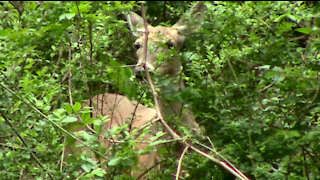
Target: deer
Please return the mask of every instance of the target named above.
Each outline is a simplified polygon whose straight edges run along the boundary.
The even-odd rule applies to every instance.
[[[154,96],[155,108],[146,107],[135,101],[131,101],[128,97],[119,94],[107,93],[93,97],[85,105],[94,107],[93,116],[100,114],[108,116],[110,120],[102,125],[102,132],[106,132],[112,129],[125,125],[129,123],[129,128],[141,130],[147,126],[151,126],[149,133],[142,137],[144,141],[139,141],[136,150],[142,150],[149,147],[150,138],[159,131],[155,123],[160,121],[166,131],[176,140],[181,137],[169,127],[165,120],[181,120],[182,124],[195,133],[203,135],[203,131],[194,117],[192,111],[184,107],[183,102],[176,101],[167,95],[173,92],[179,93],[185,88],[184,83],[180,75],[181,69],[181,64],[178,53],[181,48],[186,37],[201,27],[201,23],[204,18],[204,14],[207,8],[202,2],[197,2],[190,11],[184,14],[177,23],[170,27],[160,26],[153,27],[146,22],[146,18],[132,12],[125,15],[131,32],[135,39],[136,52],[138,61],[135,66],[135,70],[136,74],[146,73],[149,86]],[[146,179],[145,174],[152,168],[159,168],[159,162],[160,158],[156,150],[158,148],[153,146],[153,150],[146,154],[138,156],[137,170],[127,171],[138,179]],[[219,158],[214,157],[193,146],[187,142],[179,140],[185,146],[183,153],[190,148],[194,151],[213,161],[240,179],[247,180],[250,179],[225,158],[218,153]],[[117,145],[116,139],[108,140],[99,137],[100,146],[112,148]],[[152,82],[149,71],[152,72],[152,76],[155,83]],[[80,151],[88,151],[88,148],[84,147]],[[179,177],[179,168],[177,168],[177,180]]]
[[[189,12],[185,13],[179,21],[171,27],[159,26],[154,27],[146,23],[141,16],[134,12],[130,12],[125,15],[131,32],[135,39],[135,43],[137,58],[137,62],[135,66],[135,70],[136,74],[140,74],[147,70],[151,71],[153,75],[157,77],[161,80],[169,80],[168,86],[163,86],[159,83],[154,83],[159,90],[158,93],[159,106],[160,112],[165,119],[175,119],[180,118],[183,125],[188,126],[195,133],[201,134],[202,131],[193,114],[190,109],[184,109],[183,102],[176,102],[167,98],[167,94],[168,87],[172,87],[174,92],[180,92],[185,88],[183,80],[180,76],[181,69],[181,64],[178,53],[172,53],[172,56],[159,59],[164,54],[171,54],[172,51],[179,52],[186,37],[195,31],[199,29],[203,20],[206,7],[202,2],[198,2],[193,6]],[[146,107],[134,101],[129,100],[127,97],[119,94],[107,93],[94,97],[84,105],[88,107],[90,103],[93,108],[93,116],[100,114],[109,116],[110,120],[102,125],[104,132],[123,125],[129,121],[132,128],[141,128],[149,123],[156,120],[159,115],[155,108]],[[155,151],[142,155],[138,156],[138,170],[133,172],[133,176],[144,179],[144,173],[149,169],[156,166],[159,161],[159,156]],[[102,146],[109,147],[117,144],[101,138],[99,141]],[[141,142],[137,146],[137,150],[147,148],[148,143]],[[156,133],[156,128],[151,128],[151,134],[144,137],[147,142],[151,136]],[[146,36],[146,29],[148,29],[149,34]],[[81,128],[76,131],[85,130],[84,128]],[[81,149],[80,151],[86,151],[89,149]],[[73,150],[69,150],[73,153],[78,153]]]
[[[181,118],[182,123],[193,128],[193,132],[200,134],[202,131],[194,117],[193,113],[187,108],[183,110],[183,103],[172,101],[166,97],[168,89],[175,91],[177,94],[185,88],[183,80],[180,76],[181,66],[180,58],[178,53],[183,44],[185,37],[199,29],[204,17],[204,13],[207,8],[202,2],[197,2],[188,13],[184,14],[182,18],[175,24],[171,27],[158,26],[154,27],[146,23],[142,17],[132,11],[126,16],[131,32],[136,39],[134,44],[137,49],[137,54],[138,60],[135,69],[136,74],[140,74],[147,70],[154,72],[153,77],[156,73],[159,79],[169,80],[169,82],[164,86],[159,83],[156,87],[159,88],[159,97],[158,97],[161,114],[166,118],[182,117]],[[159,61],[159,54],[167,54],[171,55],[171,50],[177,51],[173,56],[164,58]],[[147,38],[148,48],[145,48],[146,44],[146,38]],[[145,32],[148,28],[148,33],[147,37]]]

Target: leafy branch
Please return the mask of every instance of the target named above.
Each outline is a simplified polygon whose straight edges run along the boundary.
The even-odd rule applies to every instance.
[[[142,16],[142,17],[144,21],[145,34],[144,49],[144,58],[143,56],[144,64],[144,68],[146,75],[147,81],[151,90],[153,97],[158,117],[160,122],[173,138],[185,146],[185,150],[189,149],[189,148],[193,150],[199,154],[205,157],[221,166],[229,172],[235,176],[242,180],[249,180],[242,172],[233,166],[229,165],[228,161],[226,162],[220,160],[201,150],[193,146],[194,142],[190,143],[184,141],[182,137],[174,131],[164,119],[161,112],[162,112],[160,108],[158,99],[158,95],[156,91],[148,69],[145,64],[146,64],[148,43],[148,38],[149,32],[146,17],[145,9],[143,4],[141,4]],[[176,177],[179,177],[178,173],[180,172],[180,167],[182,166],[178,165],[177,173]],[[179,160],[180,165],[182,162],[183,155]]]

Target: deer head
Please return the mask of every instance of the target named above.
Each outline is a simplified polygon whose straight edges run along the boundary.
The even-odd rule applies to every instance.
[[[199,2],[194,5],[190,12],[185,14],[176,24],[171,27],[158,26],[154,27],[150,25],[147,25],[149,30],[148,41],[148,46],[146,62],[144,62],[144,58],[145,34],[145,29],[144,22],[143,18],[134,12],[130,12],[126,17],[132,34],[136,37],[135,46],[137,49],[137,55],[138,59],[137,63],[135,67],[136,71],[140,72],[144,70],[144,67],[158,72],[162,75],[170,75],[176,76],[180,69],[180,63],[176,52],[173,57],[165,59],[159,59],[159,54],[165,55],[169,53],[170,49],[174,49],[175,51],[179,51],[182,46],[186,36],[187,36],[196,30],[200,28],[201,23],[203,20],[204,11],[206,10],[206,6],[203,3]]]

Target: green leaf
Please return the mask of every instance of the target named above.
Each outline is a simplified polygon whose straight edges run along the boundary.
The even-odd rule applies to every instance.
[[[106,171],[105,170],[101,168],[96,168],[98,169],[94,169],[90,174],[95,175],[101,177],[103,177],[106,173]]]
[[[154,141],[166,134],[165,132],[161,131],[157,132],[157,134],[155,136],[151,137],[150,138],[151,141]]]
[[[263,69],[267,70],[270,69],[271,66],[269,65],[265,65],[257,67],[259,69]]]
[[[124,131],[125,136],[126,134],[126,139],[130,138],[130,133],[128,131]]]
[[[62,119],[66,116],[65,115],[66,110],[64,109],[57,109],[53,111],[53,114],[60,119]]]
[[[66,19],[68,20],[72,19],[75,15],[75,13],[65,13],[59,16],[59,21]]]
[[[65,104],[65,109],[70,115],[72,112],[72,106],[71,108],[70,104]]]
[[[83,139],[87,141],[92,140],[95,138],[94,135],[92,135],[85,131],[79,131],[75,132],[76,135],[80,135]]]
[[[27,158],[25,159],[30,159],[30,153],[22,153],[22,155],[21,153],[22,157]]]
[[[302,52],[306,49],[305,48],[299,47],[296,49],[298,53]]]
[[[87,13],[89,11],[90,7],[90,5],[88,4],[84,4],[79,6],[79,11],[82,13]]]
[[[69,116],[68,116],[62,120],[62,123],[67,123],[65,124],[75,122],[77,121],[77,118]]]
[[[91,169],[92,169],[90,164],[82,164],[81,167],[86,173],[87,171],[87,173],[91,171]]]
[[[294,30],[305,34],[309,34],[313,32],[314,31],[310,28],[298,28]]]
[[[89,121],[90,119],[90,115],[91,111],[85,111],[83,112],[82,113],[82,121],[86,124],[90,124],[93,122]]]
[[[282,20],[283,18],[287,16],[287,14],[284,14],[280,16],[274,20],[274,22],[278,22]]]
[[[168,143],[168,141],[166,140],[160,139],[162,140],[155,141],[149,144],[149,146],[154,146],[159,144]]]
[[[81,109],[81,104],[78,102],[74,104],[73,109],[76,113],[77,112]]]
[[[127,158],[123,160],[121,164],[125,166],[130,166],[134,165],[134,160],[131,158]]]
[[[292,131],[287,131],[285,134],[285,141],[287,139],[300,137],[301,136],[299,132],[295,130],[290,130]]]
[[[108,166],[115,166],[119,165],[122,159],[122,157],[117,157],[112,159],[108,162]]]
[[[296,17],[293,15],[289,13],[285,13],[287,14],[284,14],[275,19],[274,22],[280,22],[282,19],[287,18],[293,21],[296,21]]]

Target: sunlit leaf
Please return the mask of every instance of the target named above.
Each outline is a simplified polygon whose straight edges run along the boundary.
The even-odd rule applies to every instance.
[[[59,21],[66,19],[68,20],[72,19],[75,15],[75,13],[66,13],[59,16]]]
[[[313,32],[311,28],[297,28],[294,30],[305,34],[309,34]]]
[[[62,121],[62,123],[70,123],[78,121],[77,120],[77,118],[68,116],[69,117],[64,118]]]
[[[76,102],[73,107],[73,109],[76,113],[77,112],[81,109],[81,104],[78,102]]]
[[[117,157],[112,159],[108,162],[109,167],[110,166],[116,166],[120,164],[122,160],[122,158],[121,157]]]

